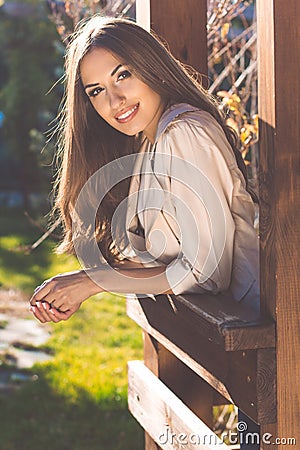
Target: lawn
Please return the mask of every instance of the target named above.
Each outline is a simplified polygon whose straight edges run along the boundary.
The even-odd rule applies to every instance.
[[[142,344],[141,331],[125,314],[125,298],[109,294],[96,296],[84,303],[83,307],[68,321],[53,325],[51,337],[45,348],[54,357],[50,362],[36,365],[31,371],[34,381],[27,382],[10,395],[0,395],[0,450],[9,450],[137,450],[143,448],[143,434],[140,427],[127,411],[126,362],[131,359],[140,359],[142,355]],[[47,278],[59,272],[76,269],[79,265],[73,257],[57,256],[53,253],[54,242],[49,239],[30,254],[23,253],[22,247],[35,241],[40,236],[40,231],[34,228],[19,211],[1,211],[0,228],[0,282],[3,288],[18,288],[30,295],[35,286]]]

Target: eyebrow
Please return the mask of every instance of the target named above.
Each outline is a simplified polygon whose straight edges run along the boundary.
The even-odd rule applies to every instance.
[[[118,70],[121,66],[122,68],[122,64],[120,64],[116,67],[115,68],[111,73],[111,77],[115,75],[115,74]]]
[[[120,64],[114,68],[110,75],[111,77],[115,75],[115,73],[120,69],[118,68],[122,67],[122,64]],[[88,84],[84,86],[84,89],[91,88],[89,87],[94,87],[99,85],[99,83],[91,83],[93,84]]]

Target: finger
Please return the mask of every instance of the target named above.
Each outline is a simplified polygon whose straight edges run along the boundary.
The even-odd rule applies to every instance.
[[[55,299],[55,293],[53,293],[50,291],[48,287],[47,288],[47,289],[40,290],[36,293],[33,294],[30,300],[30,304],[32,305],[36,305],[37,302],[48,302],[50,305]]]
[[[61,292],[56,295],[56,297],[51,300],[52,295],[51,297],[50,295],[44,298],[46,299],[43,299],[52,305],[52,306],[61,311],[65,312],[73,308],[74,308],[74,306],[66,295]]]
[[[53,305],[49,305],[49,309],[48,314],[51,319],[52,322],[57,323],[64,319],[60,318],[60,314],[58,310],[55,310],[57,309],[51,306]]]
[[[56,322],[60,320],[55,316],[53,312],[54,312],[55,308],[53,308],[53,306],[46,302],[42,302],[43,313],[42,311],[42,313],[45,319],[46,317],[47,321],[51,321]]]
[[[64,320],[64,321],[71,317],[71,316],[73,313],[72,309],[65,312],[59,311],[53,307],[50,311],[52,315],[53,315],[56,320],[54,321],[58,322]]]
[[[65,311],[62,311],[58,309],[47,303],[44,306],[45,310],[44,317],[45,317],[46,312],[48,316],[54,322],[58,322],[64,320],[66,320],[71,317],[71,316],[78,308],[69,309]]]
[[[53,320],[53,316],[50,312],[50,306],[48,303],[44,302],[37,302],[36,304],[37,310],[39,313],[40,317],[42,317],[43,318],[45,322],[49,322]]]
[[[40,309],[35,305],[33,306],[31,306],[30,309],[31,311],[34,315],[41,323],[45,323],[46,321],[46,320],[42,314],[41,313]]]
[[[48,282],[43,285],[43,283],[38,290],[34,292],[33,296],[31,297],[30,302],[32,304],[36,303],[38,301],[42,301],[44,297],[45,297],[49,294],[51,290],[51,286],[50,282]]]
[[[64,305],[64,301],[63,300],[58,298],[59,299],[54,299],[50,304],[52,307],[60,311],[66,311],[71,308],[70,307],[66,307],[66,305]]]
[[[62,305],[66,302],[67,298],[63,290],[59,289],[51,289],[48,294],[44,291],[40,294],[44,294],[44,295],[39,301],[36,297],[36,301],[38,301],[46,302],[58,309],[60,309]],[[69,307],[65,308],[65,309],[69,309],[71,305],[65,305]]]
[[[60,311],[58,311],[46,302],[42,302],[42,307],[38,307],[36,308],[38,312],[36,313],[38,314],[41,319],[42,317],[43,322],[52,322],[56,323],[64,319],[60,317],[59,312]]]
[[[51,304],[56,310],[59,310],[61,312],[65,312],[69,311],[72,307],[71,305],[66,304],[61,301],[56,301]]]

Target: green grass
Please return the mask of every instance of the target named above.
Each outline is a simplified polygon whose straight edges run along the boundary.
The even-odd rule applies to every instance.
[[[68,321],[55,325],[55,331],[47,345],[55,355],[55,360],[42,366],[43,375],[53,389],[68,401],[74,403],[79,402],[83,394],[101,404],[101,408],[126,407],[126,360],[141,358],[141,333],[125,314],[125,299],[120,296],[114,296],[109,293],[93,298],[84,303],[81,309]]]
[[[46,279],[58,273],[74,270],[80,267],[76,259],[65,255],[57,255],[54,251],[55,243],[49,238],[34,250],[29,253],[25,249],[36,241],[43,232],[31,224],[21,211],[4,209],[0,211],[0,286],[6,288],[17,287],[27,293],[30,294],[36,286]]]
[[[53,357],[49,362],[36,365],[33,370],[36,380],[25,383],[16,392],[9,395],[0,395],[0,450],[137,450],[143,448],[142,430],[127,410],[127,387],[126,366],[127,360],[142,358],[142,344],[141,331],[126,315],[124,297],[108,294],[102,294],[86,301],[81,308],[69,321],[53,324],[51,337],[45,347]],[[28,256],[17,249],[35,241],[41,233],[35,231],[18,212],[5,211],[5,216],[1,215],[0,226],[0,282],[4,288],[16,287],[29,293],[46,278],[61,272],[75,269],[79,266],[74,258],[57,256],[53,252],[53,243],[49,239]]]

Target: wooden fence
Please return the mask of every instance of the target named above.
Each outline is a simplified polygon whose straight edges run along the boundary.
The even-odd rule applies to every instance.
[[[144,329],[144,362],[134,361],[129,363],[129,409],[146,431],[145,450],[170,449],[198,449],[229,448],[212,433],[212,405],[233,403],[260,425],[261,449],[300,449],[300,301],[299,296],[300,274],[300,213],[299,92],[300,0],[257,0],[258,36],[258,80],[260,131],[259,175],[260,185],[260,236],[261,312],[259,316],[228,299],[226,304],[215,296],[157,296],[155,300],[127,298],[127,314]],[[139,0],[141,6],[150,10],[152,28],[166,39],[176,56],[206,73],[206,0]]]

